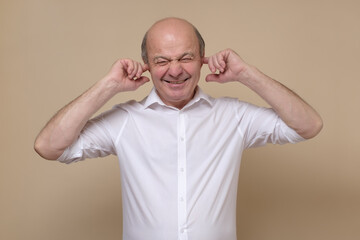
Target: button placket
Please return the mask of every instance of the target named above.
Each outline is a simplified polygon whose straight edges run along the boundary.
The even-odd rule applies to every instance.
[[[185,227],[187,222],[186,199],[186,148],[185,121],[185,117],[184,113],[180,112],[178,120],[178,223],[179,239],[187,239],[187,232]]]

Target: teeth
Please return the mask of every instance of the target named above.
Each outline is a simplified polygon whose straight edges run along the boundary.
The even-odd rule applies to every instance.
[[[165,82],[173,84],[180,84],[186,81],[187,80],[189,79],[185,79],[185,80],[174,81],[170,81],[164,80]]]
[[[181,80],[183,81],[177,81],[171,83],[178,84],[185,82],[185,80]]]

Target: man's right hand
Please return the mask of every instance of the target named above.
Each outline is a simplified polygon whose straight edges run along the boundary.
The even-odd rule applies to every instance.
[[[102,81],[105,81],[111,85],[117,93],[119,92],[132,91],[136,90],[136,89],[150,80],[148,77],[141,75],[145,72],[149,70],[148,66],[147,64],[143,65],[140,63],[130,59],[118,59],[113,65],[108,73]]]

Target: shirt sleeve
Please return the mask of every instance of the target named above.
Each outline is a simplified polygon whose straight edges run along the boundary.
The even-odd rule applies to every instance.
[[[126,119],[126,114],[118,109],[114,108],[113,109],[101,114],[98,116],[88,121],[78,138],[72,145],[67,148],[64,152],[57,160],[60,162],[69,164],[75,162],[83,160],[87,158],[93,158],[104,157],[108,155],[112,154],[116,155],[116,149],[114,143],[119,134],[120,130],[124,126]]]
[[[238,116],[240,120],[239,125],[240,130],[243,134],[245,146],[247,148],[255,147],[259,147],[264,145],[268,143],[277,144],[295,143],[300,142],[306,140],[299,135],[296,131],[291,128],[278,116],[274,110],[270,108],[260,107],[253,105],[248,103],[240,102],[241,106],[238,112]]]

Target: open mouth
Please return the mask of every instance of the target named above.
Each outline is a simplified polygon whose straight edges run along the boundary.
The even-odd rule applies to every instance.
[[[185,78],[187,79],[174,81],[162,80],[165,82],[172,84],[181,84],[187,81],[189,78]]]

